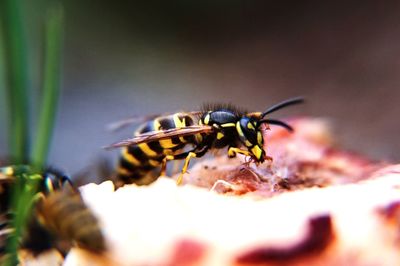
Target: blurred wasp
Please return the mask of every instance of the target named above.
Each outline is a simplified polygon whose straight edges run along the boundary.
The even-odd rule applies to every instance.
[[[191,159],[202,157],[211,149],[220,149],[228,147],[228,157],[232,158],[239,154],[247,155],[251,161],[257,164],[262,163],[266,160],[273,160],[265,154],[262,124],[271,124],[283,127],[289,131],[294,131],[291,126],[280,120],[266,118],[267,115],[280,109],[304,102],[303,98],[297,97],[279,103],[269,108],[264,112],[255,112],[249,113],[241,110],[231,105],[206,105],[201,112],[182,112],[158,117],[154,116],[140,126],[136,131],[133,138],[121,141],[105,147],[107,149],[122,147],[117,173],[118,182],[123,184],[134,183],[141,185],[150,183],[157,177],[149,178],[149,172],[161,166],[161,174],[165,174],[166,163],[171,160],[185,159],[181,173],[177,180],[177,184],[181,184],[183,175],[187,170]],[[114,128],[119,128],[133,121],[124,121],[115,125]],[[184,150],[188,145],[193,147],[188,150]]]
[[[28,165],[19,165],[13,166],[0,167],[0,184],[1,190],[0,195],[1,225],[0,238],[3,237],[2,242],[6,242],[5,238],[10,237],[14,230],[10,225],[10,221],[17,215],[10,207],[11,203],[10,201],[13,187],[16,186],[21,179],[34,177],[39,179],[37,193],[34,198],[34,203],[30,218],[28,220],[26,231],[21,240],[21,248],[29,249],[35,256],[53,247],[59,250],[64,256],[72,244],[74,244],[87,250],[95,252],[101,252],[105,250],[105,244],[101,230],[97,219],[83,201],[79,192],[73,185],[69,177],[56,169],[48,169],[41,174],[36,174]],[[4,253],[4,244],[1,248],[1,252]]]

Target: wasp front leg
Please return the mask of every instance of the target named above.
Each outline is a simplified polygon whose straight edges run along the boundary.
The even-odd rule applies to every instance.
[[[256,158],[252,152],[245,150],[240,149],[235,147],[229,147],[228,152],[228,156],[229,158],[233,158],[236,157],[237,154],[242,154],[242,155],[250,157],[250,161],[255,162],[257,165],[259,162]],[[263,159],[268,161],[271,162],[273,161],[273,158],[269,156],[265,155],[264,155]],[[255,147],[257,147],[256,145]]]
[[[248,151],[244,150],[234,147],[229,147],[228,152],[228,156],[229,158],[233,158],[236,157],[237,154],[242,154],[246,156],[250,156],[251,158],[252,154]]]

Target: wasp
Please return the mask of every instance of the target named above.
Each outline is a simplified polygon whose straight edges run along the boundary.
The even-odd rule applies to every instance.
[[[150,183],[158,177],[149,178],[149,173],[155,169],[161,168],[161,175],[165,174],[166,162],[173,160],[184,160],[182,170],[177,180],[177,184],[181,184],[184,174],[188,170],[190,159],[202,157],[210,150],[227,148],[228,157],[232,158],[239,154],[247,156],[251,162],[258,164],[262,163],[266,160],[272,161],[271,157],[267,156],[264,147],[263,129],[262,125],[278,125],[290,131],[294,131],[292,127],[283,121],[267,118],[267,115],[285,107],[301,103],[305,101],[300,96],[275,104],[263,112],[250,112],[243,111],[231,105],[205,105],[201,112],[181,112],[152,118],[140,125],[132,138],[115,143],[105,147],[107,149],[122,147],[117,170],[117,176],[118,182],[123,184],[134,183],[141,185]]]
[[[13,186],[18,185],[18,181],[24,178],[29,178],[33,177],[38,179],[37,193],[34,197],[34,202],[31,216],[28,220],[26,231],[21,240],[21,247],[30,250],[35,256],[53,247],[58,249],[64,256],[69,249],[64,247],[66,242],[70,246],[74,244],[87,250],[100,253],[105,250],[105,242],[97,219],[84,202],[78,190],[74,187],[72,182],[68,176],[54,168],[50,168],[39,174],[34,173],[30,166],[24,165],[18,165],[16,166],[8,166],[0,168],[0,183],[1,187],[0,198],[0,208],[3,219],[2,228],[2,232],[8,232],[0,235],[7,237],[11,235],[14,229],[10,227],[10,220],[16,215],[10,207],[10,198]],[[1,251],[4,252],[3,246]]]

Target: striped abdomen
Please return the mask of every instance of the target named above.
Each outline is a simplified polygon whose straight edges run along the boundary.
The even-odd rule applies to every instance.
[[[175,137],[168,139],[161,140],[124,147],[122,149],[118,169],[118,178],[123,184],[134,183],[141,185],[150,183],[159,176],[157,174],[152,176],[150,172],[155,169],[160,167],[166,155],[175,155],[188,144],[192,144],[194,145],[199,142],[201,137],[199,134],[195,136]],[[148,132],[164,130],[176,128],[182,128],[194,125],[195,120],[191,115],[183,113],[178,113],[171,115],[157,118],[149,121],[144,124],[135,132],[135,136]]]
[[[48,230],[57,237],[75,243],[82,248],[98,253],[103,251],[107,248],[104,240],[98,220],[84,202],[79,193],[69,193],[65,191],[56,191],[45,197],[38,203],[37,210],[37,220],[39,224]]]

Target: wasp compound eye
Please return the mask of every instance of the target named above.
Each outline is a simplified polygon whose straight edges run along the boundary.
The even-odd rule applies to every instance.
[[[258,144],[257,137],[257,130],[256,125],[253,120],[247,117],[244,117],[240,119],[240,120],[237,124],[237,132],[238,130],[239,137],[242,142],[246,147],[250,147],[254,145]]]

